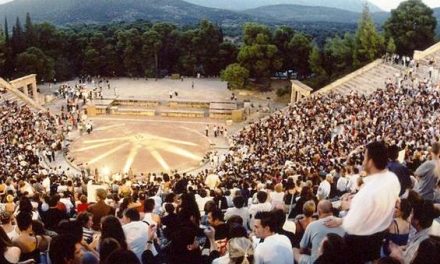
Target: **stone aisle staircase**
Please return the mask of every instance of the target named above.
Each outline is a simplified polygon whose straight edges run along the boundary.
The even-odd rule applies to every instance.
[[[8,82],[6,81],[2,78],[0,78],[0,87],[2,87],[6,88],[6,93],[0,93],[2,99],[0,100],[0,104],[2,104],[5,100],[16,101],[19,106],[23,106],[26,105],[31,108],[31,110],[37,111],[41,110],[45,110],[42,106],[37,103],[31,98],[26,95],[22,92],[15,88]]]
[[[353,91],[357,91],[359,93],[368,95],[372,93],[376,90],[381,88],[385,88],[385,80],[389,78],[393,80],[395,79],[395,75],[400,73],[401,69],[398,67],[384,63],[379,59],[338,80],[322,88],[315,93],[320,94],[331,92],[342,94],[348,94]]]

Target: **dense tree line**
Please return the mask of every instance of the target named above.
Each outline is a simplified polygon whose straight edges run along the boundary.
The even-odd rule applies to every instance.
[[[234,62],[238,53],[237,47],[233,43],[224,42],[222,30],[217,26],[207,21],[202,21],[196,27],[188,28],[181,28],[169,23],[159,23],[153,24],[143,21],[139,21],[132,23],[122,23],[99,26],[95,25],[86,25],[64,28],[58,28],[48,23],[33,24],[28,13],[24,27],[18,18],[13,26],[11,35],[6,21],[0,41],[0,75],[12,78],[33,72],[38,74],[39,80],[65,80],[79,75],[106,76],[159,77],[173,73],[179,73],[186,76],[193,76],[197,73],[207,76],[213,76],[218,75],[221,69]]]
[[[136,77],[159,78],[172,73],[177,73],[187,76],[195,76],[198,72],[205,76],[216,76],[221,75],[222,79],[228,81],[231,88],[246,88],[250,83],[262,89],[270,87],[270,79],[278,73],[282,73],[290,78],[293,72],[300,79],[308,79],[308,85],[318,88],[388,53],[396,52],[402,55],[412,55],[412,51],[416,49],[422,50],[434,43],[434,35],[436,23],[431,9],[419,0],[409,0],[401,3],[384,25],[384,32],[379,32],[372,20],[367,5],[364,11],[354,34],[348,33],[328,39],[322,44],[314,37],[286,26],[281,26],[274,29],[268,26],[254,23],[245,23],[239,43],[225,42],[222,28],[208,21],[202,21],[196,26],[179,27],[173,24],[162,22],[153,24],[143,21],[138,21],[131,23],[116,23],[105,25],[86,25],[58,28],[48,23],[33,24],[28,13],[23,27],[18,17],[10,31],[8,21],[4,21],[4,30],[0,32],[0,76],[11,78],[37,72],[39,80],[67,80],[79,75],[123,76]]]

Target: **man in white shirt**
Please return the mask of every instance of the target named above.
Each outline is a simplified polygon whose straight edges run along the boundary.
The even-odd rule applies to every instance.
[[[325,224],[329,227],[336,227],[341,225],[347,233],[345,237],[346,243],[351,246],[349,256],[353,263],[362,263],[377,260],[380,256],[380,249],[384,236],[384,231],[388,228],[392,221],[396,202],[399,196],[400,186],[397,176],[385,168],[388,162],[387,151],[385,144],[381,142],[374,142],[367,145],[364,157],[363,166],[367,176],[364,180],[364,185],[356,195],[350,200],[342,201],[341,209],[349,209],[345,218],[328,218]]]
[[[231,217],[235,215],[240,216],[243,220],[243,225],[248,231],[249,229],[248,223],[249,221],[249,212],[248,208],[244,207],[245,199],[241,196],[237,196],[233,198],[233,201],[234,207],[230,208],[227,209],[225,213],[224,218],[226,221]]]
[[[333,176],[330,174],[328,174],[325,180],[321,182],[318,188],[317,195],[318,200],[327,199],[330,195],[331,189],[331,185],[333,182]]]
[[[123,221],[124,225],[122,226],[126,239],[127,244],[129,249],[135,253],[138,258],[141,263],[142,261],[142,254],[146,248],[148,243],[152,244],[148,232],[148,225],[140,220],[140,216],[138,211],[134,208],[130,208],[125,211],[123,217]]]
[[[259,212],[267,212],[272,210],[272,204],[266,200],[268,200],[268,194],[264,191],[259,191],[256,196],[257,196],[258,204],[252,204],[249,209],[249,213],[251,217],[251,226],[255,225],[254,224],[253,221],[255,217],[255,215]]]
[[[292,264],[294,263],[292,247],[290,241],[286,236],[275,233],[275,230],[277,230],[277,222],[275,218],[273,213],[269,212],[258,212],[255,219],[254,231],[256,236],[261,239],[264,239],[264,241],[259,243],[256,247],[254,253],[254,264]]]

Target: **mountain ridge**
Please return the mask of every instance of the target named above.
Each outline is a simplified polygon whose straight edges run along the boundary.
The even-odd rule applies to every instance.
[[[316,7],[299,5],[283,4],[274,5],[255,8],[242,11],[244,13],[252,16],[270,18],[285,21],[293,20],[303,22],[326,22],[328,21],[340,23],[357,23],[361,17],[361,13],[337,8],[325,7]],[[384,11],[378,12],[371,13],[373,19],[376,23],[381,24],[389,17],[390,13]]]
[[[352,11],[357,12],[361,12],[363,8],[363,3],[368,2],[369,7],[372,12],[376,12],[383,11],[378,7],[370,2],[365,0],[334,0],[330,1],[326,0],[239,0],[241,1],[233,0],[183,0],[190,3],[208,7],[217,8],[221,8],[230,10],[239,11],[261,7],[282,4],[290,4],[306,6],[316,6],[329,7]]]

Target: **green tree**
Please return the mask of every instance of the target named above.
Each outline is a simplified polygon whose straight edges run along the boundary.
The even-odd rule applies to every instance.
[[[392,37],[390,37],[387,43],[387,45],[386,52],[390,54],[391,54],[395,53],[397,48],[396,47],[394,40]]]
[[[220,75],[222,80],[228,82],[228,87],[229,87],[233,89],[243,89],[249,77],[249,71],[245,68],[241,66],[237,63],[235,63],[226,67],[226,69],[221,71],[221,75]]]
[[[294,30],[291,28],[286,26],[282,26],[277,28],[274,33],[273,40],[273,44],[277,46],[278,52],[278,57],[282,60],[282,65],[279,70],[285,72],[294,69],[294,61],[293,56],[295,55],[292,49],[292,45],[290,43],[295,34]]]
[[[348,33],[346,33],[343,39],[337,36],[332,39],[327,39],[324,47],[324,51],[325,55],[328,59],[328,63],[326,71],[327,73],[338,72],[343,72],[347,70],[352,68],[353,64],[354,39],[352,35]]]
[[[11,41],[11,47],[14,54],[16,54],[20,53],[25,50],[26,46],[26,43],[22,26],[18,17],[17,17],[15,26],[13,27]]]
[[[296,33],[292,38],[289,43],[289,50],[291,50],[292,62],[301,79],[306,76],[310,73],[309,55],[312,50],[311,38],[302,33]]]
[[[53,79],[54,75],[54,63],[53,59],[49,57],[40,49],[34,47],[30,47],[25,51],[17,55],[17,70],[18,70],[17,74],[24,75],[34,73],[36,73],[39,78],[44,78],[45,80],[49,80]]]
[[[154,65],[154,71],[152,71],[155,78],[159,78],[159,53],[162,46],[162,43],[160,34],[154,30],[150,30],[146,32],[142,35],[143,41],[143,54],[146,58],[146,60],[150,65]],[[152,68],[147,66],[146,68]],[[148,77],[152,77],[154,76],[150,76]]]
[[[26,16],[26,18],[24,30],[24,35],[27,48],[28,47],[35,45],[36,37],[34,29],[31,18],[29,13],[27,13]]]
[[[353,56],[355,66],[363,63],[372,61],[377,58],[381,56],[384,50],[384,40],[382,36],[376,31],[376,28],[370,14],[369,9],[367,4],[365,4],[355,37],[355,44]]]
[[[243,33],[244,44],[240,49],[238,56],[238,62],[244,67],[249,70],[251,77],[255,78],[257,82],[270,82],[270,75],[282,67],[282,60],[278,56],[278,48],[272,43],[270,31],[267,27],[259,24],[248,23],[244,27],[244,35]]]
[[[433,15],[433,10],[426,5],[420,0],[410,0],[403,2],[395,9],[391,11],[391,16],[385,23],[384,27],[387,37],[392,37],[395,42],[397,53],[404,55],[412,56],[414,50],[423,50],[432,45],[435,41],[435,30],[437,23],[436,19]]]
[[[312,87],[317,88],[321,87],[328,83],[330,80],[330,78],[325,68],[326,64],[327,66],[327,61],[323,51],[322,53],[319,48],[315,45],[313,45],[312,49],[309,56],[309,62],[310,68],[313,73],[314,74],[312,79],[306,81],[306,83]]]
[[[0,76],[4,76],[5,74],[5,70],[6,56],[7,56],[6,52],[7,46],[6,48],[5,34],[0,29]]]
[[[117,37],[118,41],[117,44],[118,48],[122,51],[123,64],[125,68],[127,74],[131,77],[137,77],[144,76],[143,58],[140,54],[143,45],[142,38],[138,29],[134,28],[118,32]]]
[[[4,27],[5,41],[7,43],[9,43],[9,38],[10,40],[9,34],[9,30],[7,18],[5,17]]]

